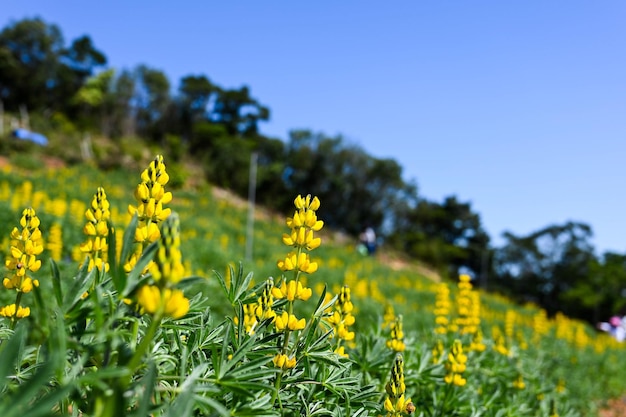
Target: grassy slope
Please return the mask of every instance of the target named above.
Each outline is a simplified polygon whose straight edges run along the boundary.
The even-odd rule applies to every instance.
[[[254,231],[254,257],[245,261],[247,204],[229,194],[196,181],[193,188],[173,189],[174,199],[171,207],[180,214],[183,239],[183,252],[189,273],[207,278],[196,289],[210,295],[212,308],[218,315],[231,313],[230,306],[226,305],[214,273],[227,274],[228,266],[241,263],[245,272],[253,271],[257,283],[271,276],[280,277],[276,262],[290,250],[281,243],[281,235],[287,231],[283,217],[257,207]],[[377,258],[366,258],[355,252],[353,241],[331,230],[322,230],[323,245],[312,253],[321,266],[308,283],[318,294],[325,283],[331,292],[336,293],[340,284],[350,284],[358,311],[357,331],[379,327],[384,306],[390,302],[404,316],[408,343],[419,349],[431,343],[434,318],[435,287],[438,277],[417,264],[400,260],[399,256],[389,253],[380,254]],[[55,222],[62,226],[63,242],[62,267],[68,280],[78,264],[71,259],[73,250],[83,239],[82,232],[84,205],[90,201],[97,186],[105,187],[113,208],[113,218],[119,233],[130,218],[124,213],[129,203],[133,203],[133,190],[139,179],[139,171],[118,171],[102,172],[88,166],[41,169],[46,163],[22,154],[0,172],[0,236],[6,236],[19,219],[19,214],[24,206],[34,204],[42,220],[42,231],[45,236]],[[553,352],[542,352],[535,360],[544,363],[591,360],[594,365],[611,366],[612,360],[578,355],[573,345],[593,342],[579,340],[584,335],[588,340],[594,337],[593,330],[583,325],[562,319],[563,323],[551,322],[551,329],[556,335],[561,327],[570,333],[550,341]],[[521,337],[530,340],[533,330],[533,319],[539,310],[532,306],[516,306],[506,299],[488,294],[481,294],[483,325],[486,335],[494,327],[504,329],[507,312],[514,312],[516,319],[515,327]],[[551,378],[568,378],[574,398],[577,390],[590,390],[585,380],[589,368],[580,366],[567,375],[557,368]],[[598,384],[582,398],[601,398],[621,392],[623,384],[608,379],[605,384]],[[45,288],[48,271],[44,266],[37,276]],[[8,239],[4,238],[2,249],[8,249]]]

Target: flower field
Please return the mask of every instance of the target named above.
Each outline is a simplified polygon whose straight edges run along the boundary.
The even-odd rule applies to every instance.
[[[0,250],[6,259],[0,298],[0,416],[407,416],[595,416],[604,401],[626,393],[626,347],[583,323],[562,316],[550,317],[534,305],[518,306],[503,298],[474,289],[469,276],[462,275],[452,282],[432,280],[408,269],[393,269],[370,257],[363,257],[324,228],[323,202],[304,191],[294,198],[293,212],[285,218],[259,214],[254,223],[252,259],[245,259],[247,208],[234,200],[217,197],[210,188],[174,189],[170,184],[166,157],[157,156],[140,172],[100,172],[88,166],[25,170],[7,164],[0,172]]]

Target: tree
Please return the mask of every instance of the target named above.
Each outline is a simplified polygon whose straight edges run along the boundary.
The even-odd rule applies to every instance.
[[[210,117],[212,121],[224,125],[229,135],[234,136],[241,136],[248,137],[258,135],[258,122],[270,119],[270,110],[251,97],[249,87],[245,86],[238,89],[218,89],[213,107],[211,110]]]
[[[601,258],[590,260],[588,275],[576,281],[563,295],[563,299],[570,305],[579,306],[580,316],[594,323],[604,320],[615,314],[626,315],[626,255],[606,251]]]
[[[193,142],[193,128],[194,124],[210,120],[210,105],[215,101],[215,97],[219,87],[213,85],[205,75],[197,76],[189,75],[181,79],[179,90],[180,97],[178,101],[180,120],[180,129],[179,133],[185,137],[190,143],[190,147],[195,150],[201,148],[202,144]]]
[[[60,59],[64,49],[64,40],[60,29],[55,25],[49,25],[39,18],[14,22],[0,32],[0,96],[8,110],[17,110],[21,104],[31,109],[42,109],[55,105],[56,95],[53,91],[59,87],[58,74],[61,66]]]
[[[414,208],[406,210],[397,219],[394,226],[394,233],[391,239],[396,247],[417,258],[438,268],[443,272],[454,276],[461,272],[470,272],[477,277],[484,273],[483,257],[489,252],[489,236],[483,228],[479,215],[472,211],[471,204],[458,201],[454,195],[444,198],[443,204],[424,199],[420,200]]]
[[[136,129],[134,110],[132,102],[135,95],[136,81],[132,73],[128,69],[120,72],[113,82],[112,89],[105,103],[106,110],[105,113],[105,122],[103,126],[103,133],[115,138],[123,136],[130,136],[134,134]]]
[[[413,197],[415,189],[402,181],[402,169],[395,160],[387,159],[378,159],[369,155],[358,146],[346,144],[341,136],[329,137],[321,133],[316,134],[308,130],[295,130],[290,133],[290,139],[286,147],[286,165],[283,177],[287,188],[293,194],[314,194],[324,202],[319,211],[328,225],[356,236],[367,224],[384,233],[385,226],[391,223],[395,211],[405,200]]]
[[[55,25],[49,25],[39,18],[34,18],[12,23],[0,33],[0,97],[5,103],[8,109],[15,110],[22,105],[35,110],[58,109],[71,114],[72,106],[72,98],[87,78],[93,75],[96,68],[104,66],[107,60],[104,54],[97,50],[88,36],[83,36],[73,41],[69,48],[65,48],[61,30]]]
[[[141,65],[136,69],[135,76],[135,88],[133,100],[135,104],[136,125],[139,133],[154,140],[160,140],[166,132],[163,128],[163,122],[171,103],[170,90],[170,83],[167,77],[162,71],[150,68],[145,65]]]
[[[111,85],[115,72],[112,68],[89,78],[78,90],[74,97],[74,102],[83,109],[82,125],[84,129],[93,128],[97,124],[95,119],[92,117],[95,112],[99,115],[99,125],[102,127],[104,115],[104,108],[105,102],[110,94]]]
[[[541,305],[550,313],[561,312],[577,317],[583,314],[575,303],[569,302],[565,294],[575,288],[576,284],[588,278],[590,263],[594,260],[593,247],[589,241],[592,235],[591,226],[577,222],[568,222],[562,225],[551,225],[521,238],[509,232],[502,234],[506,241],[504,246],[496,251],[497,286],[519,299],[534,301]]]

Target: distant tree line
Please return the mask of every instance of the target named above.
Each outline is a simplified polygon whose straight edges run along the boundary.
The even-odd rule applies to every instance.
[[[78,131],[104,135],[114,140],[132,137],[167,147],[176,161],[184,155],[202,163],[208,180],[243,196],[247,195],[251,154],[256,153],[258,162],[257,189],[258,202],[285,213],[291,207],[293,195],[312,192],[324,202],[319,214],[331,226],[355,236],[367,225],[374,227],[386,245],[433,266],[445,275],[454,276],[461,271],[470,273],[478,284],[489,290],[498,291],[521,301],[532,301],[546,308],[550,314],[559,311],[594,322],[626,308],[626,255],[609,252],[597,257],[590,242],[592,231],[589,225],[574,222],[549,226],[523,237],[506,232],[503,247],[493,247],[479,215],[470,205],[451,195],[439,203],[420,196],[416,184],[402,179],[402,168],[395,160],[375,158],[340,136],[331,136],[306,130],[292,130],[286,140],[268,137],[260,133],[259,124],[270,119],[270,109],[252,96],[248,87],[230,89],[221,87],[202,74],[188,75],[180,79],[175,90],[163,71],[144,65],[122,70],[108,68],[106,55],[96,47],[89,36],[81,36],[67,45],[59,28],[35,17],[11,23],[0,32],[0,105],[7,112],[18,112],[22,109],[71,124]]]

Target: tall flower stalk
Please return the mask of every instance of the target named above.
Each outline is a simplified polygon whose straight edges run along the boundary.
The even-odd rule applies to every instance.
[[[159,242],[159,246],[150,270],[152,278],[152,282],[143,286],[138,290],[136,300],[141,312],[152,316],[151,324],[130,362],[129,366],[132,370],[139,364],[144,353],[151,341],[163,318],[168,317],[175,319],[185,316],[189,309],[189,301],[180,290],[174,287],[183,277],[185,272],[180,247],[180,229],[178,216],[173,212],[163,224]]]
[[[289,344],[291,334],[305,328],[307,321],[303,318],[298,318],[294,313],[294,304],[296,300],[306,301],[312,296],[312,290],[304,286],[300,279],[302,273],[311,274],[317,271],[319,265],[310,259],[309,252],[320,246],[322,240],[314,234],[323,228],[323,221],[318,220],[316,212],[320,206],[319,198],[308,195],[304,198],[299,194],[293,201],[296,209],[292,217],[287,218],[286,223],[291,230],[290,234],[284,234],[282,239],[284,244],[293,248],[284,258],[278,261],[277,265],[284,272],[289,272],[293,274],[291,280],[284,276],[280,286],[273,287],[271,293],[274,299],[279,300],[285,299],[287,303],[283,311],[275,316],[274,323],[276,330],[283,333],[282,340],[279,351],[273,359],[274,365],[282,370],[295,368],[297,360],[290,351]],[[276,389],[272,399],[273,404],[281,384],[283,372],[278,374],[275,384]]]
[[[404,341],[404,333],[403,328],[402,315],[398,315],[393,322],[390,327],[390,336],[385,345],[390,349],[396,352],[403,352],[406,348]]]
[[[133,268],[145,248],[150,244],[158,240],[161,234],[159,226],[171,213],[171,208],[164,208],[164,205],[172,201],[172,192],[165,192],[165,186],[169,181],[169,176],[166,171],[166,167],[164,163],[162,155],[158,155],[141,174],[141,183],[138,184],[135,191],[135,198],[138,205],[129,205],[128,210],[129,214],[134,215],[136,214],[138,218],[138,223],[135,234],[135,242],[137,246],[135,251],[125,265],[125,269],[128,273]]]
[[[333,326],[333,330],[332,337],[336,340],[334,352],[344,357],[350,356],[345,351],[345,347],[342,342],[352,342],[355,337],[355,333],[349,329],[355,322],[355,318],[352,313],[354,309],[350,294],[350,288],[345,284],[341,289],[333,308],[335,309],[326,320]]]
[[[89,257],[88,266],[89,272],[94,268],[106,272],[110,269],[107,261],[108,251],[108,244],[107,240],[109,232],[110,212],[110,205],[103,187],[99,187],[93,197],[90,205],[85,212],[86,223],[83,229],[84,233],[88,238],[80,247],[81,252]]]
[[[18,319],[30,316],[30,307],[21,307],[22,295],[31,292],[33,288],[39,286],[38,280],[32,278],[30,274],[39,270],[42,262],[36,257],[43,252],[43,238],[39,228],[40,222],[34,209],[28,208],[23,210],[20,222],[21,229],[14,227],[10,235],[11,241],[10,254],[5,263],[7,270],[7,275],[3,280],[3,286],[7,289],[16,291],[15,303],[0,308],[0,316],[10,317],[13,329]]]
[[[402,354],[397,354],[393,364],[389,381],[385,386],[386,396],[384,403],[384,408],[387,413],[387,417],[400,417],[406,414],[411,414],[414,412],[415,408],[410,398],[405,398],[405,392],[406,388],[404,380],[404,364]]]

